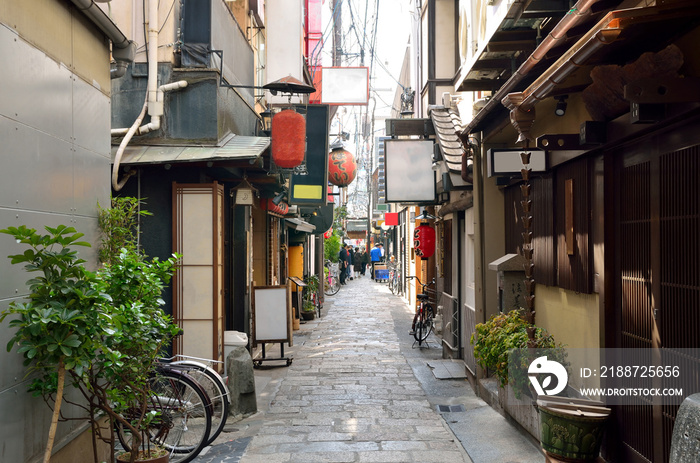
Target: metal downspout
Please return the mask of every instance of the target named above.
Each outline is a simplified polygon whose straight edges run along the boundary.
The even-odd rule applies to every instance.
[[[96,5],[93,0],[71,0],[71,2],[109,38],[112,44],[112,54],[117,63],[117,68],[111,71],[111,78],[116,78],[124,75],[129,64],[134,62],[136,44],[125,36],[103,10]]]
[[[543,59],[547,52],[558,44],[566,39],[566,34],[571,28],[575,26],[590,15],[590,7],[602,0],[579,0],[553,29],[528,58],[476,115],[460,134],[460,139],[466,143],[466,139],[472,131],[501,101],[522,79],[526,77],[533,67]]]

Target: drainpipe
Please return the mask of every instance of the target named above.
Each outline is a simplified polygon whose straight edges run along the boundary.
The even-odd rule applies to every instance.
[[[473,119],[461,133],[460,137],[465,145],[469,135],[474,129],[495,107],[501,103],[502,98],[512,91],[521,80],[526,77],[533,67],[537,64],[545,57],[546,53],[561,42],[565,41],[567,32],[591,14],[590,8],[595,4],[602,0],[579,0],[560,21],[527,59],[509,79],[474,117]]]
[[[110,78],[116,78],[124,75],[129,64],[133,63],[136,49],[136,44],[125,36],[106,14],[103,10],[96,5],[93,0],[71,0],[73,4],[105,34],[110,40],[112,44],[112,54],[117,63],[116,69],[110,71]]]

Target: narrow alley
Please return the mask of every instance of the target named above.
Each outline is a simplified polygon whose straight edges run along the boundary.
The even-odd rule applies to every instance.
[[[413,310],[400,298],[391,294],[387,286],[364,277],[348,282],[336,296],[326,298],[322,318],[307,322],[295,334],[292,348],[285,347],[285,354],[294,358],[290,367],[271,367],[275,362],[267,362],[255,371],[259,412],[251,417],[229,424],[217,441],[194,461],[200,463],[239,462],[243,463],[322,462],[490,462],[541,462],[545,460],[538,447],[483,401],[476,397],[465,378],[437,379],[448,363],[453,363],[451,371],[464,367],[461,361],[442,360],[439,338],[431,334],[428,347],[418,348],[409,332]],[[279,355],[279,345],[268,347],[268,357]]]

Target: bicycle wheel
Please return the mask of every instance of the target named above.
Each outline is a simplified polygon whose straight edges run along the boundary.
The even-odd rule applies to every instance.
[[[211,430],[207,445],[211,444],[219,435],[222,432],[228,417],[230,406],[230,399],[228,389],[223,378],[213,369],[203,363],[190,360],[179,360],[169,364],[181,369],[201,385],[211,400],[212,406],[212,421]]]
[[[339,282],[336,276],[333,275],[325,279],[324,284],[324,294],[328,296],[332,296],[338,293],[340,286]]]
[[[419,310],[419,316],[416,324],[414,336],[420,345],[426,340],[433,328],[433,324],[432,307],[426,303],[421,305],[421,307]]]
[[[170,463],[187,463],[196,457],[207,444],[211,427],[211,403],[201,386],[182,372],[164,370],[152,379],[150,383],[152,395],[149,410],[156,412],[158,416],[151,423],[147,431],[150,442],[165,448],[170,454]],[[118,425],[116,431],[119,439],[126,451],[130,451],[131,435],[130,431]]]

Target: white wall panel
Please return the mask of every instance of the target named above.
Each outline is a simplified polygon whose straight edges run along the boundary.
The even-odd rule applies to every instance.
[[[104,96],[100,90],[78,78],[73,78],[73,105],[72,110],[74,143],[88,150],[99,154],[107,159],[111,159],[111,139],[109,135],[111,128],[111,104],[105,104]]]
[[[0,62],[13,64],[2,67],[2,98],[0,98],[0,114],[59,138],[69,139],[72,131],[71,102],[72,96],[72,85],[71,72],[63,65],[56,62],[44,53],[28,44],[6,27],[0,26]]]

